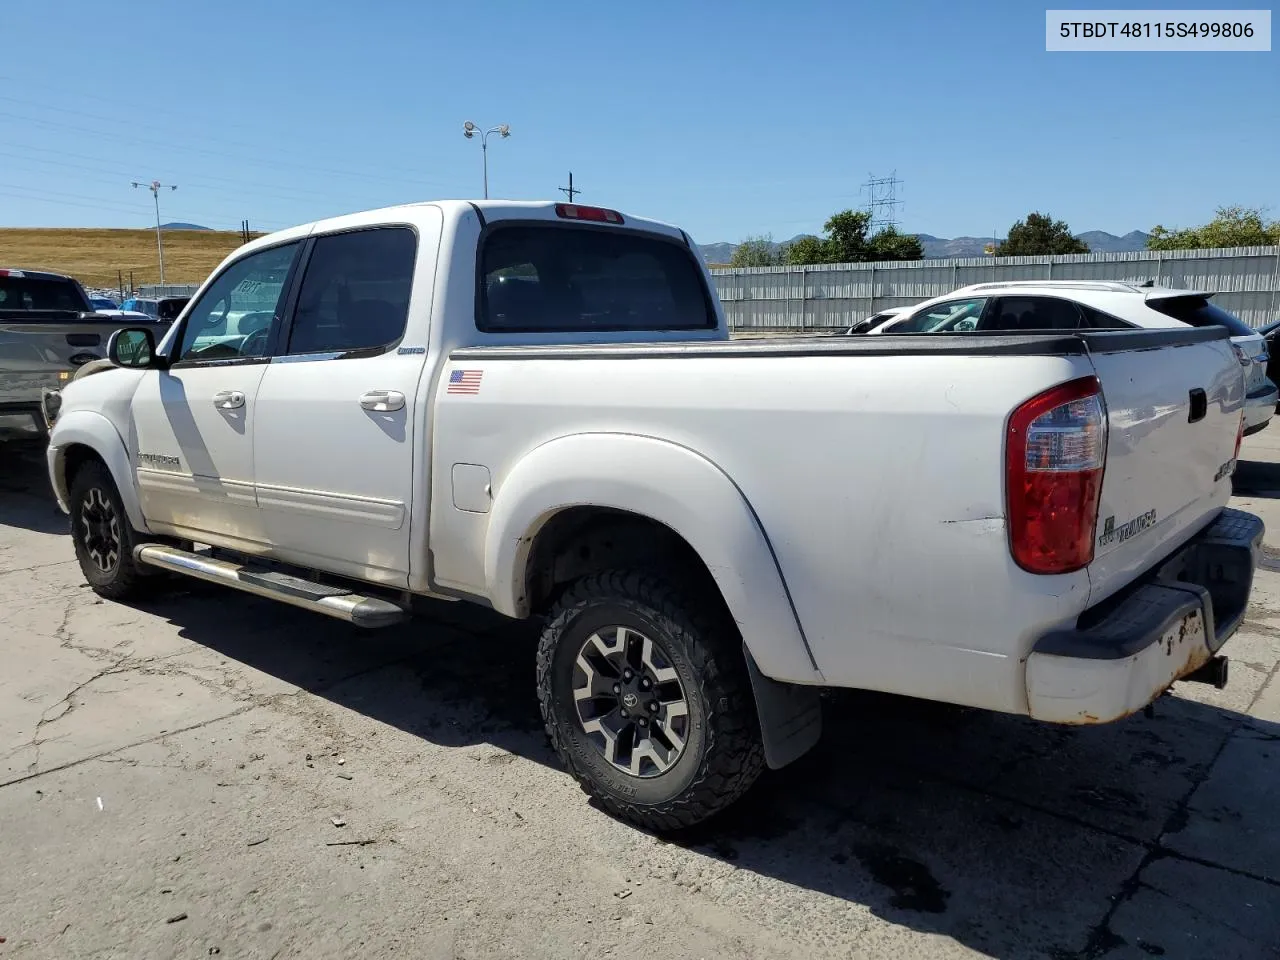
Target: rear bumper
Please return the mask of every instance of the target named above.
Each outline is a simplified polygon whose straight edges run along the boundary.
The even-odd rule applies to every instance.
[[[1213,523],[1123,595],[1085,613],[1074,628],[1054,630],[1036,642],[1026,664],[1026,678],[1029,712],[1034,719],[1067,724],[1094,724],[1116,720],[1136,712],[1163,694],[1172,684],[1201,668],[1219,651],[1244,619],[1265,525],[1256,515],[1226,508]]]
[[[1280,389],[1268,379],[1264,386],[1246,396],[1244,413],[1245,419],[1245,436],[1252,435],[1265,428],[1276,411],[1277,402],[1280,398]]]
[[[47,438],[48,432],[48,426],[43,415],[41,403],[19,402],[9,403],[0,403],[0,419],[5,420],[21,419],[29,421],[41,437]]]

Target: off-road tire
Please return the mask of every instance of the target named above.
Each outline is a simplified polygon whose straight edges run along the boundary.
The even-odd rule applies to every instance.
[[[134,547],[145,540],[130,524],[117,488],[107,468],[100,461],[89,461],[81,466],[72,478],[69,489],[69,500],[73,546],[83,575],[93,591],[103,598],[120,601],[142,597],[154,592],[163,579],[150,572],[133,558]],[[86,511],[91,503],[108,505],[115,519],[118,543],[116,561],[106,569],[90,555],[92,546],[87,536]]]
[[[673,832],[699,824],[733,803],[752,785],[764,767],[761,733],[739,634],[719,604],[687,595],[660,576],[636,570],[614,570],[586,577],[568,588],[547,616],[538,647],[537,682],[542,717],[553,747],[582,788],[612,814],[639,827],[656,832]],[[585,640],[607,625],[621,625],[650,637],[661,648],[678,675],[689,709],[689,728],[684,749],[671,768],[659,775],[643,778],[618,770],[587,736],[573,698],[574,664]]]

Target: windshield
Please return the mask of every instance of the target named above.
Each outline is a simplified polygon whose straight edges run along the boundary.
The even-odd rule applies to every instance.
[[[0,311],[36,311],[87,312],[92,309],[78,285],[71,279],[17,276],[0,276]]]

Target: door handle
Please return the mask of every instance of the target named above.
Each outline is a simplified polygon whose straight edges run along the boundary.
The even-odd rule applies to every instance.
[[[216,407],[220,409],[236,409],[244,406],[245,400],[244,392],[231,390],[233,391],[222,391],[215,394],[213,400]]]
[[[375,390],[365,393],[360,399],[360,404],[364,410],[376,412],[386,412],[397,411],[403,408],[405,404],[405,396],[397,391]]]

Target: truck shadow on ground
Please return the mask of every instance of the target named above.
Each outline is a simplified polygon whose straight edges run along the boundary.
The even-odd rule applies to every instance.
[[[867,908],[880,917],[915,930],[945,936],[992,957],[1095,958],[1126,942],[1108,927],[1109,911],[1153,859],[1178,856],[1164,844],[1187,823],[1188,803],[1230,736],[1246,721],[1240,714],[1180,698],[1164,698],[1150,719],[1141,716],[1103,727],[1071,729],[1041,725],[1024,719],[876,694],[842,691],[827,696],[825,737],[812,753],[784,771],[768,773],[726,816],[668,841],[738,868]],[[182,584],[183,592],[146,606],[180,626],[182,636],[333,702],[437,744],[462,747],[484,743],[559,768],[544,736],[534,694],[533,657],[536,629],[463,604],[441,604],[429,619],[374,634],[246,596],[229,605],[222,587]],[[1156,925],[1133,947],[1154,956],[1185,934]],[[1268,875],[1280,878],[1280,861]]]
[[[1151,720],[1140,716],[1104,727],[1067,729],[979,711],[868,693],[838,692],[826,696],[824,739],[813,752],[782,772],[767,772],[748,795],[721,818],[669,841],[727,866],[732,878],[768,877],[831,899],[796,901],[795,911],[826,910],[855,926],[865,909],[897,925],[946,938],[999,960],[1029,957],[1065,960],[1106,956],[1275,957],[1275,940],[1209,954],[1193,938],[1214,920],[1183,907],[1150,916],[1140,936],[1114,919],[1113,912],[1144,887],[1144,871],[1160,861],[1182,861],[1177,849],[1192,817],[1193,798],[1229,739],[1247,720],[1235,712],[1179,698],[1162,699]],[[429,617],[396,629],[367,633],[341,623],[198,582],[180,581],[172,592],[141,607],[178,625],[181,637],[335,703],[439,745],[462,747],[487,744],[559,769],[544,735],[533,690],[535,628],[468,605],[440,603]],[[39,462],[26,454],[22,470],[3,474],[0,523],[65,534],[66,522],[50,501]],[[1195,813],[1241,835],[1265,837],[1274,828],[1225,808]],[[1280,916],[1279,855],[1261,869]],[[1254,738],[1280,744],[1280,726],[1251,721]],[[1259,463],[1266,484],[1280,491],[1280,471]],[[1237,874],[1198,865],[1229,882]],[[1260,759],[1257,777],[1275,779]],[[772,891],[770,909],[787,909]]]
[[[54,501],[46,470],[44,441],[2,440],[0,444],[0,525],[17,527],[39,533],[64,534],[69,533],[69,518],[61,512]]]
[[[1236,470],[1232,478],[1233,492],[1236,496],[1280,499],[1280,463],[1241,459],[1237,464]]]

